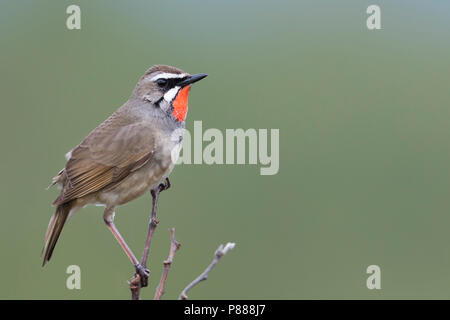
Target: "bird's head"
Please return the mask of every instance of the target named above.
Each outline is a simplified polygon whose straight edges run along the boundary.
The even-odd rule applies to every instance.
[[[177,122],[184,122],[186,117],[188,106],[188,97],[191,84],[205,78],[208,74],[199,74],[191,75],[178,68],[164,65],[155,65],[148,70],[139,81],[133,93],[133,97],[142,101],[150,108],[155,108],[174,118]]]

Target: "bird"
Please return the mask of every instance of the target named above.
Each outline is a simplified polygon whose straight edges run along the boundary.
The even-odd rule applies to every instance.
[[[114,224],[115,209],[119,206],[125,204],[164,184],[174,167],[181,146],[188,107],[188,98],[191,85],[207,76],[203,73],[192,75],[178,68],[166,65],[154,65],[146,71],[137,83],[128,100],[109,117],[86,136],[80,144],[66,154],[66,165],[52,180],[51,186],[58,185],[61,189],[59,196],[52,203],[56,209],[49,222],[45,235],[44,246],[42,250],[43,266],[50,260],[65,223],[80,209],[91,204],[105,207],[103,217],[104,221],[142,278],[148,276],[148,270],[142,267]]]

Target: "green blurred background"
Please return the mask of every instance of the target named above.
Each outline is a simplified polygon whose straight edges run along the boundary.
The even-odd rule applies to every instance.
[[[43,270],[40,255],[45,230],[54,208],[50,206],[59,191],[45,189],[51,178],[65,165],[64,154],[79,143],[83,137],[127,100],[139,77],[153,64],[171,64],[192,73],[206,72],[210,76],[192,89],[187,128],[192,130],[194,120],[203,120],[203,128],[280,128],[280,172],[273,176],[261,176],[257,165],[178,165],[171,176],[173,188],[161,195],[158,214],[160,223],[152,244],[150,260],[151,288],[143,291],[142,298],[151,299],[169,249],[169,227],[176,227],[176,237],[182,244],[169,275],[165,298],[176,298],[183,287],[205,269],[219,243],[236,242],[237,247],[224,258],[206,281],[191,291],[190,298],[330,299],[450,298],[450,169],[450,89],[450,3],[446,1],[117,1],[0,1],[0,86],[1,108],[0,131],[1,150],[0,299],[129,299],[127,282],[134,270],[102,221],[102,208],[88,207],[78,212],[65,228],[50,263]],[[140,256],[145,238],[151,201],[148,195],[117,209],[116,223],[133,251]],[[81,6],[82,28],[78,32],[66,29],[66,7],[72,3]],[[366,8],[371,4],[381,5],[382,30],[369,31],[366,26]],[[81,290],[66,290],[66,267],[74,263],[82,268]],[[366,267],[373,264],[381,266],[381,290],[366,289]]]

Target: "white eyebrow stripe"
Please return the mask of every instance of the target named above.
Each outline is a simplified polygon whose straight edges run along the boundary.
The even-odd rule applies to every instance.
[[[162,78],[166,79],[183,78],[187,76],[187,74],[183,73],[181,74],[165,73],[161,73],[151,78],[151,81],[155,81]]]
[[[168,102],[168,103],[172,102],[172,101],[178,93],[181,87],[179,86],[175,86],[164,94],[164,100]]]

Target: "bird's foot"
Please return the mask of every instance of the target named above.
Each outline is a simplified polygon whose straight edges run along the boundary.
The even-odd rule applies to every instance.
[[[135,266],[135,271],[136,269],[135,275],[133,279],[134,280],[139,276],[140,283],[141,287],[146,287],[148,284],[148,279],[150,274],[150,270],[146,268],[140,264],[139,264]]]
[[[166,178],[165,181],[165,183],[161,183],[158,187],[159,188],[159,192],[169,189],[171,186],[171,184],[169,178]]]

